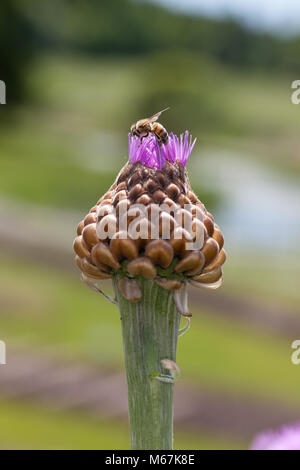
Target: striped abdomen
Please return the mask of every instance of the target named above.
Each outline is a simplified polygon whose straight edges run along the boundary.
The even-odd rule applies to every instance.
[[[151,131],[153,132],[159,141],[160,142],[166,144],[168,141],[168,133],[166,130],[160,123],[154,122],[152,125]]]

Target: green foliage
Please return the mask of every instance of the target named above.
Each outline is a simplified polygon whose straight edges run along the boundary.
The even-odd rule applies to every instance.
[[[90,450],[129,449],[129,436],[127,426],[123,423],[111,421],[107,419],[97,419],[83,414],[61,411],[57,412],[47,408],[21,402],[2,400],[0,404],[0,441],[1,449],[47,449]],[[209,450],[224,449],[235,449],[246,448],[246,442],[205,434],[189,434],[178,430],[176,432],[175,449],[205,449]]]
[[[8,83],[8,102],[20,100],[25,93],[24,72],[29,65],[34,54],[42,55],[47,51],[91,54],[95,56],[138,56],[154,53],[161,56],[154,73],[150,73],[155,101],[176,102],[180,110],[185,102],[193,109],[195,88],[191,89],[184,75],[191,77],[199,69],[199,65],[193,65],[189,57],[193,53],[226,65],[243,68],[255,67],[280,72],[286,71],[296,73],[299,69],[299,38],[284,39],[267,34],[252,31],[232,19],[214,20],[202,17],[185,15],[170,11],[146,1],[118,0],[103,2],[96,0],[46,0],[42,2],[35,0],[2,0],[0,7],[0,37],[1,79]],[[179,96],[176,95],[176,84],[170,87],[170,80],[164,80],[170,77],[166,72],[168,65],[177,82],[184,84]],[[208,118],[217,116],[216,109],[208,105],[203,90],[202,101],[203,112],[208,111]],[[205,90],[206,81],[198,80],[199,86]],[[179,52],[181,60],[176,62],[176,56]],[[166,82],[170,88],[166,95]]]
[[[7,103],[11,104],[21,99],[24,93],[24,74],[26,69],[33,54],[33,34],[31,26],[22,13],[18,9],[17,2],[13,0],[1,0],[0,5],[0,58],[1,62],[0,69],[0,79],[6,83],[7,89]]]

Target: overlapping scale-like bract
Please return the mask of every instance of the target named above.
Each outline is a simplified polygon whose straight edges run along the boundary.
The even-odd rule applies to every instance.
[[[176,151],[181,154],[182,162],[165,157],[163,166],[151,164],[149,152],[149,166],[138,158],[130,160],[122,169],[114,183],[78,225],[74,248],[76,255],[76,262],[85,277],[98,280],[110,278],[116,275],[128,279],[121,283],[124,295],[128,300],[139,301],[140,290],[136,281],[140,276],[146,279],[155,279],[160,286],[175,291],[187,282],[194,286],[205,289],[218,288],[222,282],[222,265],[225,261],[226,254],[223,248],[223,236],[213,217],[194,193],[190,185],[185,167],[186,157],[183,150],[191,152],[192,140],[186,144],[184,140],[177,139],[177,144],[183,146]],[[187,249],[188,243],[192,246],[198,232],[202,235],[201,242],[192,249]],[[138,155],[138,144],[135,139],[132,145],[137,147],[130,150],[132,158],[134,150]],[[174,136],[170,146],[166,151],[174,151],[176,141]],[[130,209],[139,205],[143,210],[130,213]],[[149,149],[154,144],[151,136]],[[122,220],[123,215],[126,211],[126,220]],[[153,224],[153,213],[157,217]]]
[[[153,135],[142,140],[129,136],[129,160],[120,172],[115,182],[78,225],[74,247],[77,265],[82,272],[85,280],[101,280],[118,276],[119,280],[118,285],[125,298],[137,302],[140,298],[141,290],[137,282],[138,278],[153,279],[163,288],[176,291],[188,282],[193,286],[205,289],[214,289],[222,285],[222,265],[227,258],[223,247],[224,241],[222,233],[212,216],[194,193],[189,182],[185,166],[196,141],[187,132],[179,138],[171,133],[167,144],[160,146]]]

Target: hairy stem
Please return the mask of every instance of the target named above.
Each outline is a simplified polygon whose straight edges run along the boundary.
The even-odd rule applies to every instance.
[[[128,394],[131,449],[157,449],[168,450],[173,448],[173,401],[174,381],[169,371],[163,367],[162,360],[167,359],[175,362],[180,316],[176,309],[173,298],[173,293],[159,286],[152,280],[139,280],[143,295],[141,301],[134,303],[125,300],[118,290],[115,279],[114,284],[121,317]]]

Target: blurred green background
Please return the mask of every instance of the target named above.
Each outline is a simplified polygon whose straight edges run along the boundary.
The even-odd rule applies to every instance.
[[[107,189],[127,159],[127,134],[131,123],[170,105],[161,122],[177,134],[188,128],[198,140],[187,167],[193,187],[224,231],[228,259],[224,268],[225,283],[220,290],[209,294],[191,290],[192,329],[180,340],[177,361],[183,374],[176,390],[175,429],[175,449],[246,449],[257,431],[300,418],[300,368],[291,363],[291,342],[300,337],[299,286],[300,262],[299,254],[300,204],[299,107],[291,103],[291,82],[299,78],[300,35],[284,36],[253,29],[229,17],[216,19],[168,10],[155,3],[138,1],[54,0],[2,0],[0,6],[0,79],[6,82],[8,103],[0,108],[0,337],[7,345],[7,365],[0,366],[0,447],[16,449],[60,448],[75,449],[127,449],[129,444],[120,323],[116,309],[82,285],[73,261],[72,246],[76,225]]]

